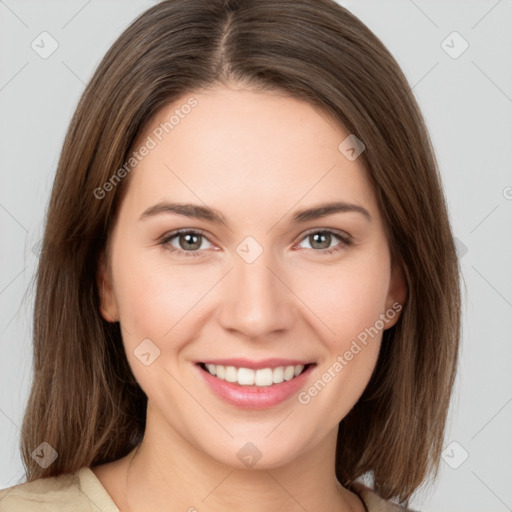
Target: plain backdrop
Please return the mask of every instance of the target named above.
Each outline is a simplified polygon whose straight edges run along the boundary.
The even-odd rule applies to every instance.
[[[512,342],[512,104],[512,0],[484,1],[352,0],[340,2],[369,26],[391,51],[406,74],[424,114],[439,161],[464,278],[464,299],[462,352],[439,480],[417,493],[412,505],[425,512],[499,512],[512,511]],[[155,3],[150,1],[104,0],[32,1],[0,0],[0,246],[0,489],[23,482],[24,472],[19,453],[20,426],[32,375],[31,333],[33,293],[32,281],[38,261],[38,244],[43,232],[44,215],[63,139],[78,99],[101,58],[120,33],[138,14]],[[45,51],[54,53],[43,56],[32,47],[45,37]]]

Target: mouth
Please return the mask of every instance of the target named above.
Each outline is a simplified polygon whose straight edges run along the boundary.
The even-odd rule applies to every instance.
[[[223,401],[240,408],[249,409],[266,409],[285,402],[300,391],[306,384],[316,364],[297,360],[272,359],[256,362],[243,359],[231,359],[199,362],[195,364],[201,377],[211,392]]]
[[[291,365],[269,366],[256,369],[242,366],[226,365],[207,363],[197,363],[202,369],[218,379],[243,386],[267,387],[272,386],[295,379],[308,370],[314,363],[300,364]]]

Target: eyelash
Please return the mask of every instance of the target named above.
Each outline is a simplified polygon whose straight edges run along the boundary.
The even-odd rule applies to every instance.
[[[198,229],[182,229],[173,232],[164,237],[159,243],[169,252],[179,257],[183,256],[188,257],[194,257],[201,256],[201,250],[187,251],[175,248],[169,245],[170,241],[180,235],[185,234],[193,234],[200,235],[211,243],[211,242],[203,231]],[[323,233],[323,234],[328,233],[341,240],[341,243],[330,249],[325,249],[321,250],[309,249],[322,255],[329,255],[335,253],[352,244],[352,240],[350,235],[336,230],[328,229],[314,229],[305,233],[300,242],[312,234]]]

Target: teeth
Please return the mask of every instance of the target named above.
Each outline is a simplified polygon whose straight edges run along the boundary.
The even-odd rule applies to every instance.
[[[270,368],[266,368],[262,369],[258,369],[255,373],[255,382],[254,382],[256,386],[269,386],[273,384],[273,370]]]
[[[304,365],[298,365],[282,366],[274,368],[264,368],[256,370],[241,367],[237,368],[233,366],[227,366],[211,364],[206,364],[205,366],[208,372],[219,379],[245,386],[255,385],[261,387],[270,386],[274,384],[278,384],[284,381],[288,381],[300,375],[304,369]]]
[[[287,381],[291,380],[294,376],[295,368],[294,366],[287,366],[284,371],[284,380]]]
[[[225,380],[232,383],[237,381],[237,369],[233,366],[228,366],[226,367],[225,376]]]
[[[226,368],[225,366],[217,365],[216,370],[216,376],[220,379],[225,380]]]
[[[237,374],[237,382],[241,385],[253,385],[255,380],[255,371],[251,369],[243,368],[239,368]]]
[[[273,383],[280,383],[284,381],[284,367],[278,367],[273,370]]]

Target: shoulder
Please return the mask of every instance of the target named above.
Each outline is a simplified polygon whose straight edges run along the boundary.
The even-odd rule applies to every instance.
[[[354,482],[350,488],[359,495],[364,502],[369,512],[418,512],[384,499],[378,495],[375,491],[360,482]]]
[[[55,477],[41,478],[30,482],[26,482],[4,489],[0,491],[0,512],[61,512],[72,510],[76,512],[120,512],[89,468],[85,467],[74,473],[63,474]]]
[[[73,505],[83,503],[84,497],[79,490],[79,482],[78,475],[69,473],[54,477],[41,478],[33,481],[19,484],[0,491],[0,512],[33,511],[46,511],[55,510],[55,507],[69,505],[71,502]],[[90,510],[85,507],[84,510]]]

